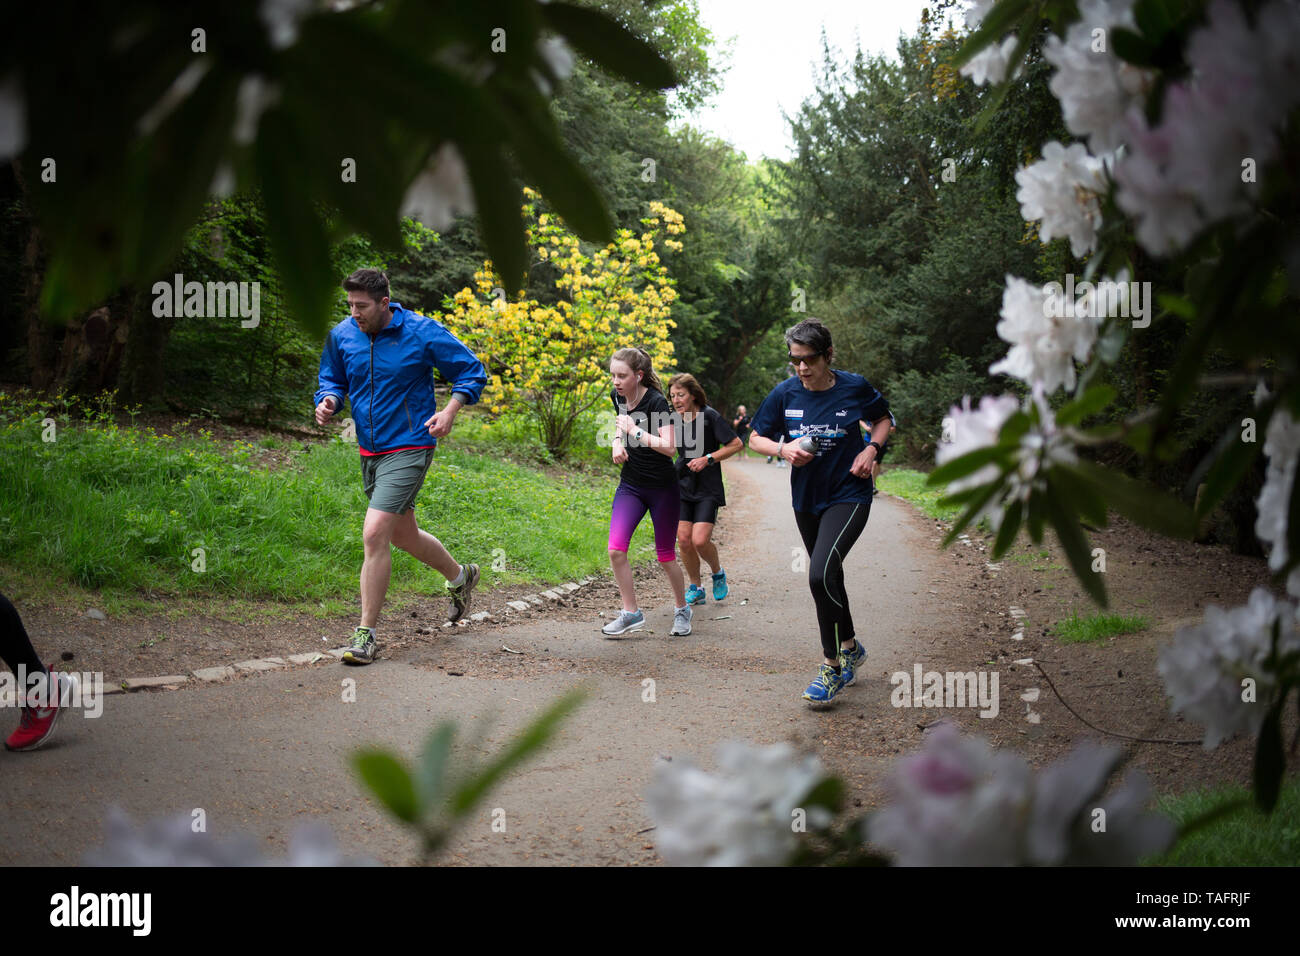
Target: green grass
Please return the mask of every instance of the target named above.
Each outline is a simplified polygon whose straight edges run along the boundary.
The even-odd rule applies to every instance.
[[[1065,643],[1099,642],[1110,636],[1132,633],[1147,629],[1150,625],[1149,619],[1142,616],[1126,616],[1114,614],[1098,613],[1081,618],[1075,611],[1071,618],[1059,621],[1055,624],[1055,633]]]
[[[242,602],[273,601],[323,613],[342,608],[340,599],[354,600],[362,554],[361,533],[365,506],[357,447],[337,441],[293,452],[291,464],[273,471],[257,466],[254,444],[156,434],[152,429],[121,427],[104,414],[84,425],[58,414],[56,441],[42,442],[43,409],[0,395],[0,551],[4,576],[42,601],[93,593],[101,608],[156,607],[219,598],[222,609],[237,611]],[[495,456],[476,455],[441,447],[417,501],[416,519],[462,560],[480,563],[487,586],[527,582],[556,584],[608,567],[607,540],[610,502],[617,479],[611,464],[609,476],[567,475],[558,479]],[[442,577],[395,548],[390,598],[398,606],[442,588]],[[634,561],[652,554],[652,532],[646,520],[632,542]],[[204,571],[194,570],[201,547]]]
[[[1293,778],[1284,786],[1274,813],[1265,816],[1252,805],[1238,810],[1192,833],[1178,842],[1170,852],[1161,857],[1146,861],[1146,865],[1170,866],[1295,866],[1300,860],[1300,781]],[[1231,800],[1249,797],[1249,792],[1240,786],[1229,786],[1210,790],[1199,790],[1175,797],[1169,796],[1157,800],[1156,809],[1180,825]]]
[[[897,467],[884,467],[881,474],[878,485],[881,492],[902,498],[915,506],[925,514],[935,519],[951,522],[962,514],[962,508],[939,505],[939,499],[944,496],[943,488],[927,488],[925,483],[928,477],[926,473],[912,469]]]

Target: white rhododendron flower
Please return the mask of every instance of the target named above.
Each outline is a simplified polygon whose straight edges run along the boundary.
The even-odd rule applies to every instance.
[[[672,865],[780,865],[789,860],[797,845],[798,836],[793,827],[796,809],[806,809],[808,827],[826,826],[831,820],[823,809],[802,807],[802,802],[827,775],[816,757],[798,757],[787,743],[763,747],[732,741],[718,745],[718,773],[707,773],[685,759],[659,763],[645,798],[657,828],[656,847],[666,862]]]
[[[960,68],[961,75],[967,76],[977,85],[995,85],[1005,80],[1011,54],[1017,43],[1016,34],[1011,34],[999,44],[993,43],[985,47]]]
[[[1014,396],[1004,395],[998,397],[984,396],[975,410],[971,409],[969,396],[965,396],[961,406],[952,406],[948,414],[949,422],[945,423],[943,439],[937,447],[936,462],[941,465],[978,449],[997,444],[1000,429],[1019,408],[1019,402]],[[969,475],[948,484],[948,493],[952,494],[987,483],[998,476],[999,468],[989,463]]]
[[[219,866],[340,866],[375,865],[372,859],[342,854],[328,825],[317,820],[299,826],[291,838],[288,858],[268,859],[262,855],[258,841],[247,833],[237,833],[223,839],[206,832],[194,832],[191,814],[183,813],[167,818],[155,818],[137,826],[121,808],[111,807],[105,822],[105,840],[103,845],[86,853],[85,862],[92,866],[134,867]]]
[[[1264,485],[1256,501],[1257,513],[1255,532],[1258,537],[1269,545],[1269,568],[1276,572],[1284,568],[1290,557],[1287,545],[1289,503],[1300,460],[1300,424],[1283,408],[1277,408],[1270,419],[1263,449],[1268,461]],[[1286,583],[1287,591],[1295,597],[1300,597],[1300,567],[1289,573]]]
[[[1131,775],[1120,790],[1102,800],[1098,797],[1121,759],[1119,751],[1087,742],[1036,775],[1018,754],[995,750],[980,737],[965,737],[945,722],[927,734],[922,752],[899,760],[887,784],[894,799],[868,820],[869,841],[894,854],[900,866],[1070,865],[1074,864],[1129,865],[1170,845],[1175,829],[1169,821],[1143,810],[1150,792],[1140,775]],[[1095,833],[1090,825],[1096,808],[1106,811],[1106,831]]]
[[[1041,220],[1039,234],[1044,244],[1059,236],[1069,237],[1072,255],[1081,257],[1093,251],[1096,244],[1096,233],[1102,222],[1099,197],[1106,189],[1103,162],[1090,155],[1082,144],[1076,143],[1067,148],[1054,140],[1043,147],[1043,159],[1019,170],[1015,175],[1019,187],[1016,196],[1021,205],[1021,212],[1026,221]]]
[[[1048,87],[1061,104],[1064,121],[1069,132],[1087,139],[1092,153],[1099,156],[1116,150],[1123,142],[1124,118],[1131,108],[1141,105],[1145,92],[1152,80],[1152,73],[1127,64],[1113,54],[1110,32],[1112,27],[1120,26],[1131,29],[1135,26],[1132,13],[1133,0],[1085,0],[1080,6],[1081,19],[1068,26],[1064,40],[1050,35],[1044,47],[1044,56],[1056,69]]]
[[[475,203],[466,168],[460,154],[452,144],[446,143],[438,150],[429,166],[413,180],[402,201],[401,214],[417,220],[435,231],[446,230],[457,214],[474,212]]]
[[[1263,588],[1256,588],[1245,606],[1227,610],[1214,605],[1207,607],[1201,624],[1179,629],[1173,644],[1160,652],[1158,666],[1174,709],[1205,726],[1204,748],[1211,749],[1237,732],[1257,734],[1278,690],[1278,675],[1265,665],[1272,652],[1273,627],[1279,628],[1278,654],[1300,651],[1295,605],[1279,600]],[[1243,700],[1246,678],[1254,681],[1254,700]]]
[[[1300,5],[1290,0],[1275,0],[1262,9],[1253,28],[1238,5],[1218,0],[1209,7],[1207,24],[1192,34],[1185,51],[1191,74],[1188,81],[1172,84],[1166,91],[1159,124],[1151,129],[1139,109],[1128,112],[1123,135],[1131,148],[1115,167],[1116,203],[1136,220],[1138,242],[1151,253],[1163,255],[1178,251],[1206,226],[1250,209],[1243,181],[1243,163],[1249,159],[1258,167],[1276,158],[1279,148],[1277,130],[1300,100]]]
[[[1006,373],[1031,384],[1038,383],[1049,394],[1062,384],[1069,390],[1076,384],[1074,360],[1085,361],[1096,339],[1099,319],[1091,314],[1092,308],[1077,308],[1077,303],[1057,302],[1046,289],[1008,274],[997,331],[1000,338],[1012,344],[1008,356],[989,368],[991,374]]]

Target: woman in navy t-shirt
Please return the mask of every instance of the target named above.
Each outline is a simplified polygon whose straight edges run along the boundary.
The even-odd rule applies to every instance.
[[[817,676],[801,696],[812,703],[825,703],[855,679],[855,668],[866,655],[856,640],[843,577],[843,560],[865,527],[872,502],[871,468],[888,434],[890,421],[887,401],[864,377],[832,367],[833,350],[830,331],[816,319],[807,319],[785,332],[789,357],[798,374],[773,388],[755,415],[749,447],[760,454],[777,457],[792,464],[791,487],[796,523],[809,556],[809,583],[816,606],[824,659]],[[872,441],[864,441],[858,421],[872,422]],[[806,439],[814,446],[812,452],[800,447]]]

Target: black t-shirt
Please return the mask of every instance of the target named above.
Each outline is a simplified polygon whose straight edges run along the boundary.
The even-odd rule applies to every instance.
[[[677,470],[681,476],[680,498],[689,501],[715,500],[720,507],[726,503],[720,464],[709,465],[700,472],[692,472],[685,465],[690,460],[706,456],[734,440],[737,436],[733,429],[714,408],[706,406],[704,410],[690,419],[678,417],[679,425],[676,429],[678,448]]]
[[[859,478],[849,472],[854,460],[867,446],[858,421],[874,423],[889,415],[888,403],[866,379],[853,373],[834,369],[835,385],[826,391],[815,391],[805,388],[798,378],[788,378],[773,389],[755,415],[753,427],[755,433],[773,440],[795,441],[804,436],[811,436],[817,444],[816,457],[805,466],[790,469],[794,511],[820,514],[835,503],[871,501],[872,485],[870,479]]]
[[[620,472],[621,481],[634,486],[645,488],[667,487],[677,482],[677,473],[671,458],[660,451],[639,445],[634,434],[621,435],[628,457]],[[674,423],[674,412],[660,391],[648,388],[635,409],[627,409],[626,403],[616,391],[611,390],[611,399],[617,414],[628,414],[644,432],[657,438],[661,427]]]

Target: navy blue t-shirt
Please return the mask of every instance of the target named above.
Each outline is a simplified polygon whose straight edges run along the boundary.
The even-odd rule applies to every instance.
[[[754,433],[776,441],[796,442],[806,435],[814,438],[818,446],[815,458],[805,466],[790,469],[794,511],[820,514],[833,504],[871,501],[872,483],[869,478],[858,478],[849,472],[854,460],[867,447],[858,420],[874,423],[889,415],[888,402],[863,376],[835,369],[835,385],[824,391],[808,390],[797,377],[785,380],[771,391],[755,414],[752,424]]]

